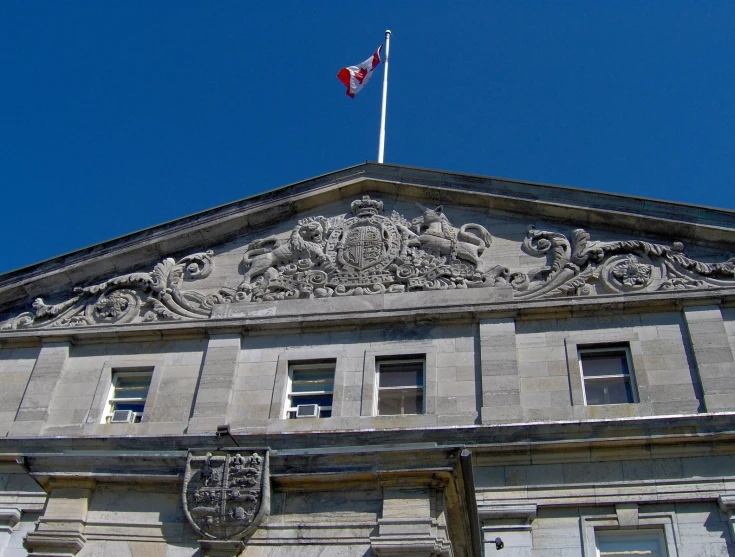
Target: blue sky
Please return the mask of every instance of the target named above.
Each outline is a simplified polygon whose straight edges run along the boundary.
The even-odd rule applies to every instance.
[[[352,101],[334,76],[340,67],[364,61],[382,41],[385,28],[393,30],[385,162],[542,182],[735,209],[735,102],[735,1],[433,1],[309,2],[80,2],[6,3],[0,9],[0,184],[3,192],[3,272],[230,201],[377,158],[382,72]]]

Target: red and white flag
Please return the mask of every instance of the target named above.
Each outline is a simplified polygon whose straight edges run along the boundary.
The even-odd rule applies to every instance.
[[[350,66],[341,69],[337,75],[338,79],[347,87],[346,93],[349,97],[354,98],[355,94],[361,90],[368,82],[374,70],[380,62],[380,58],[381,44],[373,55],[358,66]]]

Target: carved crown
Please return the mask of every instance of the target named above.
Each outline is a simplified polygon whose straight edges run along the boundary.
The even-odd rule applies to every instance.
[[[383,209],[383,201],[373,200],[368,196],[364,195],[361,200],[356,200],[351,203],[351,211],[356,216],[370,216],[382,213]]]

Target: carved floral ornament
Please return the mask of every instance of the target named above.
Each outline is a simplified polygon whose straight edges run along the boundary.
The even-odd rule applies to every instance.
[[[679,241],[670,246],[635,240],[607,242],[593,241],[585,230],[575,229],[570,235],[531,229],[521,247],[525,253],[545,259],[541,267],[523,272],[492,264],[491,233],[480,224],[470,223],[455,227],[439,207],[432,209],[419,205],[422,214],[409,221],[395,211],[388,217],[383,215],[383,203],[366,196],[351,203],[351,214],[301,219],[286,240],[273,236],[256,240],[245,246],[242,281],[237,289],[220,288],[218,293],[206,295],[186,288],[189,283],[211,276],[214,266],[212,251],[193,254],[176,261],[170,257],[155,266],[151,272],[122,275],[95,285],[74,289],[74,297],[50,306],[39,297],[33,302],[32,309],[3,323],[2,329],[104,325],[187,319],[208,319],[214,305],[235,302],[252,302],[474,288],[510,287],[518,300],[602,294],[735,287],[735,258],[722,263],[704,263],[687,257]]]

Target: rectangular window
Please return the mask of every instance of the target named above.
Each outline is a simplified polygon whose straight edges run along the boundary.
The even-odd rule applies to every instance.
[[[584,388],[585,404],[590,405],[597,405],[620,404],[637,402],[630,355],[628,347],[617,347],[593,348],[579,349],[579,359]]]
[[[425,356],[410,356],[408,357],[376,360],[378,379],[378,415],[384,415],[424,414],[424,392]]]
[[[316,418],[327,418],[332,416],[332,410],[334,379],[336,362],[332,360],[326,361],[295,363],[289,364],[288,404],[286,410],[286,418],[291,419],[311,417]]]
[[[153,369],[148,368],[140,370],[112,370],[112,379],[102,423],[137,423],[141,421],[152,378]]]
[[[656,529],[648,530],[634,530],[596,531],[597,551],[597,557],[645,556],[656,557],[667,557],[663,532]]]

